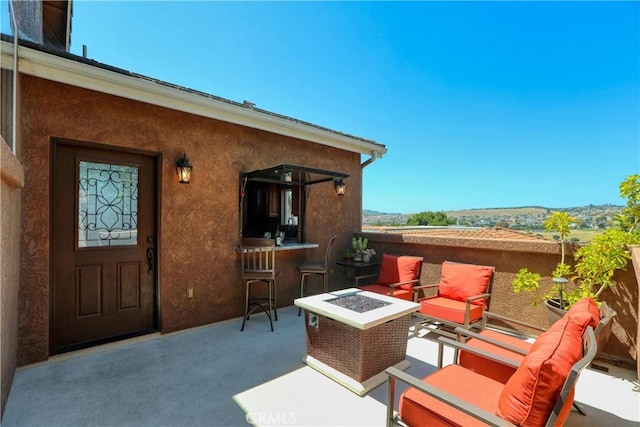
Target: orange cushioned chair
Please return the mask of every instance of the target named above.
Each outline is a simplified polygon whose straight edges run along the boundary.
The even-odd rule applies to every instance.
[[[501,331],[486,328],[488,320],[492,318],[538,330],[544,333],[544,329],[522,322],[492,313],[484,312],[484,326],[482,332],[470,334],[466,344],[473,348],[500,356],[519,364],[525,356],[533,344],[531,341],[526,341],[518,331],[505,329]],[[472,352],[460,351],[458,355],[458,363],[466,368],[492,378],[505,384],[517,368],[511,364],[497,363]],[[593,326],[599,351],[601,350],[601,338],[603,330],[610,327],[611,322],[616,313],[608,307],[606,303],[602,303],[599,311],[593,299],[585,298],[572,306],[568,311],[569,315],[579,312],[585,312],[590,314],[589,326]]]
[[[414,299],[414,287],[420,283],[420,277],[423,261],[423,257],[400,255],[392,255],[384,253],[382,257],[381,265],[379,274],[360,276],[355,277],[356,286],[364,290],[411,301]],[[363,284],[373,278],[377,279],[374,284]]]
[[[487,321],[491,318],[523,326],[544,332],[542,328],[492,313],[485,311],[483,322],[485,326],[479,334],[471,333],[465,344],[479,352],[460,351],[457,357],[459,365],[505,384],[513,374],[526,355],[533,343],[522,338],[518,331],[512,330],[507,330],[503,332],[486,328]],[[587,313],[590,319],[588,325],[595,328],[595,335],[598,352],[602,350],[611,327],[611,322],[616,312],[610,309],[606,303],[602,303],[599,310],[591,298],[585,298],[572,306],[568,311],[569,316],[581,312]],[[499,356],[503,361],[499,362],[481,356],[486,353]],[[579,406],[573,405],[581,414],[586,415]]]
[[[595,357],[597,350],[596,339],[592,328],[593,316],[589,310],[581,310],[564,316],[545,332],[539,336],[517,369],[505,384],[456,364],[449,365],[420,380],[394,368],[388,368],[389,386],[387,423],[390,427],[396,420],[394,406],[395,380],[399,380],[411,386],[401,394],[397,417],[404,423],[413,427],[426,426],[470,426],[491,424],[496,425],[530,425],[547,426],[562,425],[568,416],[573,402],[573,390],[579,374]],[[467,345],[441,336],[439,341],[463,350],[472,351]]]
[[[441,279],[438,284],[418,286],[414,288],[416,293],[428,288],[437,288],[437,295],[416,299],[422,305],[416,315],[425,319],[419,323],[419,329],[433,324],[439,328],[443,326],[451,328],[462,326],[466,329],[481,321],[483,311],[488,310],[491,293],[491,288],[495,271],[494,267],[444,261],[442,265]],[[453,336],[441,329],[440,333],[446,335]]]

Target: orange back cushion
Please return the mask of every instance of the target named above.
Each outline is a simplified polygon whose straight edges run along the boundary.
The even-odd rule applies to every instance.
[[[574,304],[567,312],[567,315],[580,319],[584,322],[587,322],[586,326],[591,326],[595,330],[600,320],[600,312],[598,308],[593,299],[589,298],[583,298],[583,299]]]
[[[417,279],[420,273],[420,268],[423,261],[422,257],[390,255],[385,253],[382,257],[380,272],[377,283],[381,285],[390,285],[396,283],[404,282]],[[408,285],[402,285],[401,288],[408,290],[413,290],[413,284]]]
[[[517,425],[544,425],[550,414],[558,397],[560,391],[572,367],[582,356],[582,336],[587,326],[592,325],[597,308],[591,298],[580,302],[577,308],[564,316],[538,337],[525,357],[520,366],[506,383],[499,400],[497,415]],[[560,416],[566,418],[569,411],[563,410]],[[557,424],[561,426],[564,420],[559,418]]]
[[[464,302],[469,297],[481,294],[486,293],[493,275],[493,267],[449,262],[445,261],[442,265],[441,279],[438,290],[439,296]],[[487,308],[486,298],[473,301],[472,303]]]

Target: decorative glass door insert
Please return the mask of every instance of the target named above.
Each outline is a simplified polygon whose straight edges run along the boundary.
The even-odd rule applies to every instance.
[[[80,161],[78,169],[78,248],[113,246],[124,246],[137,245],[138,193],[138,167],[113,164]]]

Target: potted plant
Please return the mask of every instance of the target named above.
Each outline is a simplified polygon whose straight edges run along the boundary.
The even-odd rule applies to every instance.
[[[564,304],[564,290],[568,281],[567,276],[571,275],[571,267],[565,263],[565,258],[566,250],[565,245],[566,239],[570,233],[571,226],[578,224],[578,219],[570,216],[567,212],[559,212],[554,212],[544,221],[543,226],[547,232],[557,232],[560,234],[561,258],[555,269],[551,274],[553,278],[554,284],[549,292],[545,297],[547,299],[559,298],[561,308]],[[516,275],[512,283],[514,291],[517,294],[523,291],[531,292],[532,296],[532,304],[536,307],[542,298],[539,293],[540,282],[541,278],[540,274],[529,271],[527,268],[522,268]]]
[[[575,263],[573,269],[564,262],[564,240],[568,234],[561,231],[569,219],[554,212],[545,223],[545,228],[552,227],[561,234],[562,259],[553,272],[554,284],[544,298],[548,306],[556,299],[561,314],[582,298],[591,297],[598,303],[603,290],[615,284],[613,276],[616,271],[625,269],[631,257],[629,245],[640,244],[640,175],[629,175],[620,185],[620,196],[627,200],[626,206],[613,220],[609,228],[575,251],[574,256]],[[532,292],[534,306],[541,300],[538,293],[540,282],[540,275],[524,268],[519,271],[512,283],[515,292],[528,291]],[[571,276],[571,282],[566,278]]]
[[[613,277],[615,271],[625,269],[631,257],[629,246],[640,244],[640,175],[636,174],[627,177],[620,185],[620,197],[626,200],[626,207],[614,217],[610,227],[601,234],[596,236],[587,244],[579,248],[574,255],[575,262],[573,279],[579,285],[566,292],[566,306],[569,307],[582,298],[588,296],[597,301],[605,289],[615,284]]]
[[[343,256],[343,258],[346,260],[352,260],[354,257],[354,253],[352,249],[348,248],[344,251]]]
[[[578,249],[574,255],[576,262],[574,269],[576,278],[580,281],[580,287],[567,294],[570,305],[585,296],[591,296],[596,300],[607,287],[615,284],[613,277],[614,271],[624,269],[631,258],[629,246],[640,244],[640,175],[630,175],[620,185],[620,197],[627,199],[626,207],[613,219],[612,226],[596,237],[588,244]]]
[[[362,261],[366,263],[370,262],[372,257],[376,254],[375,250],[372,248],[367,248],[362,251]]]
[[[352,239],[352,247],[354,252],[354,256],[353,260],[356,261],[362,261],[362,255],[363,251],[367,248],[368,243],[368,239],[367,238],[357,237],[358,238],[354,237]]]

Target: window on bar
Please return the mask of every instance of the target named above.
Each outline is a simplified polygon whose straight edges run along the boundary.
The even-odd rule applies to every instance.
[[[304,190],[302,186],[290,185],[285,183],[279,184],[254,181],[249,179],[246,184],[242,205],[242,212],[241,233],[242,237],[263,237],[268,231],[273,238],[278,230],[285,233],[285,243],[303,242],[303,234],[299,227],[301,223],[300,214],[303,210],[300,205],[301,195]]]

